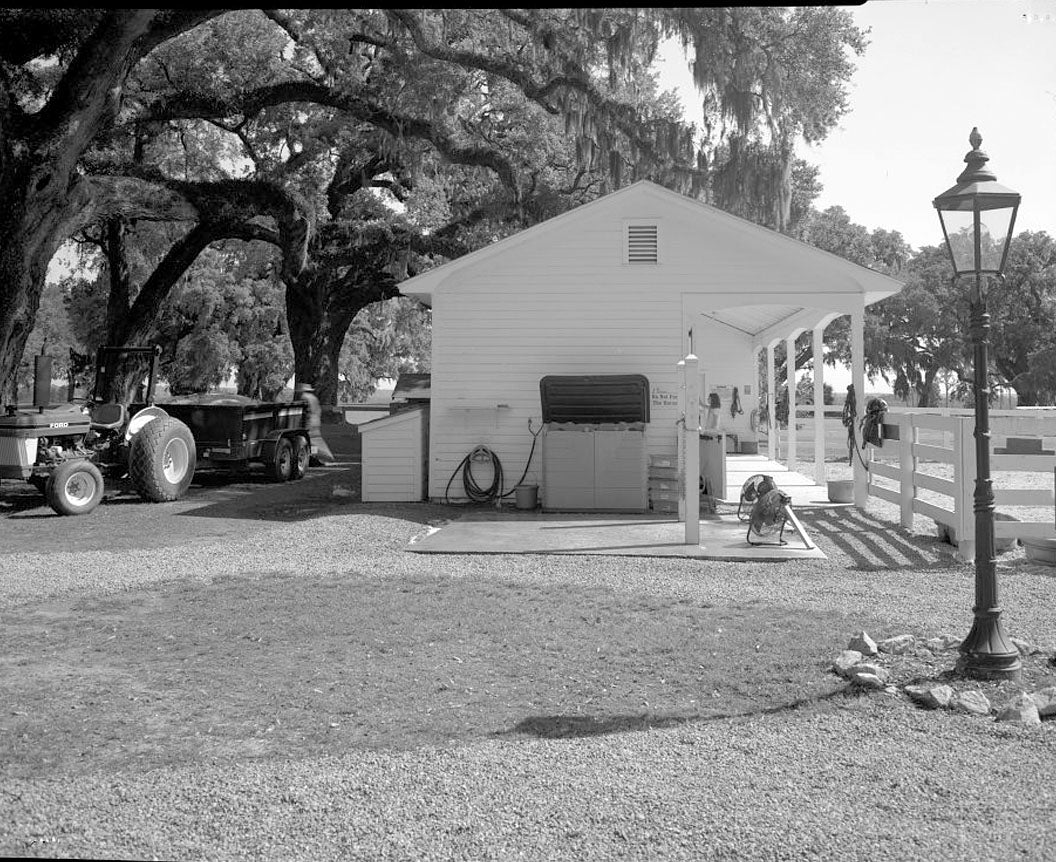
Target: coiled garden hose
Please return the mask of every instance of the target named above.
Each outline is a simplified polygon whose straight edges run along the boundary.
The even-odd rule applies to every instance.
[[[488,503],[508,497],[514,493],[517,486],[521,484],[527,475],[542,427],[537,431],[532,431],[532,421],[529,417],[528,427],[533,439],[528,459],[521,477],[509,491],[503,492],[503,480],[504,474],[501,461],[495,452],[482,445],[476,447],[463,458],[450,477],[445,490],[445,503],[450,503],[448,495],[451,485],[458,473],[462,472],[464,491],[469,500],[476,503]],[[483,489],[473,477],[472,466],[473,461],[488,461],[492,462],[493,476],[491,484]]]

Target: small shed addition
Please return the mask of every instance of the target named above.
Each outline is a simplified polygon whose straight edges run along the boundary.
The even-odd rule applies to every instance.
[[[853,376],[857,393],[864,392],[864,307],[898,291],[902,285],[891,278],[643,180],[402,283],[401,292],[433,307],[428,497],[439,500],[466,454],[483,445],[499,456],[508,483],[521,476],[543,421],[539,382],[549,375],[640,375],[648,382],[649,416],[644,428],[644,446],[650,462],[675,456],[679,398],[678,361],[691,352],[700,358],[701,388],[708,428],[745,447],[756,442],[760,401],[756,369],[760,350],[767,354],[769,403],[774,404],[773,348],[783,339],[790,346],[801,332],[813,329],[815,352],[823,351],[824,326],[841,315],[851,316]],[[538,485],[546,507],[547,489],[540,453],[536,450],[524,482]],[[460,481],[450,484],[450,499],[464,499]],[[822,374],[816,375],[815,392],[820,392]]]
[[[362,441],[362,483],[361,498],[363,502],[411,502],[424,500],[427,489],[428,407],[403,410],[358,426]]]

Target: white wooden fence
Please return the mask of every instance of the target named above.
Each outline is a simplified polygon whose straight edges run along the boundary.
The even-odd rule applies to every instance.
[[[973,503],[976,474],[974,416],[970,411],[916,409],[911,411],[888,410],[885,417],[885,439],[882,448],[865,447],[869,465],[868,494],[899,505],[901,526],[912,528],[914,514],[926,516],[956,532],[959,558],[974,560],[976,538]],[[991,476],[998,473],[1033,474],[1028,482],[1035,487],[994,488],[995,507],[1036,507],[1045,514],[1044,520],[995,520],[995,538],[1056,537],[1056,416],[1053,411],[994,411],[991,415]],[[944,478],[919,469],[926,462],[936,462],[952,466],[952,478]],[[928,501],[918,496],[921,489],[932,492]],[[880,476],[894,483],[893,487],[875,481]]]

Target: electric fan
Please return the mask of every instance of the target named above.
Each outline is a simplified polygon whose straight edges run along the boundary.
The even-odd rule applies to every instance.
[[[747,479],[742,487],[737,513],[738,519],[745,522],[749,519],[752,509],[752,505],[757,499],[768,491],[776,488],[776,484],[772,476],[761,474],[756,474]]]
[[[753,534],[758,538],[764,538],[777,533],[777,544],[784,545],[783,532],[791,516],[790,507],[791,497],[774,486],[758,497],[752,507],[747,536],[747,542],[752,545],[765,544],[775,544],[774,542],[760,541],[753,541]]]

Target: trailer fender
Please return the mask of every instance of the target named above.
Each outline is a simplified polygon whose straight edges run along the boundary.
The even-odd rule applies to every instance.
[[[126,443],[130,444],[137,434],[150,422],[159,418],[168,418],[169,414],[163,409],[157,406],[147,406],[135,413],[130,420],[124,436]]]

